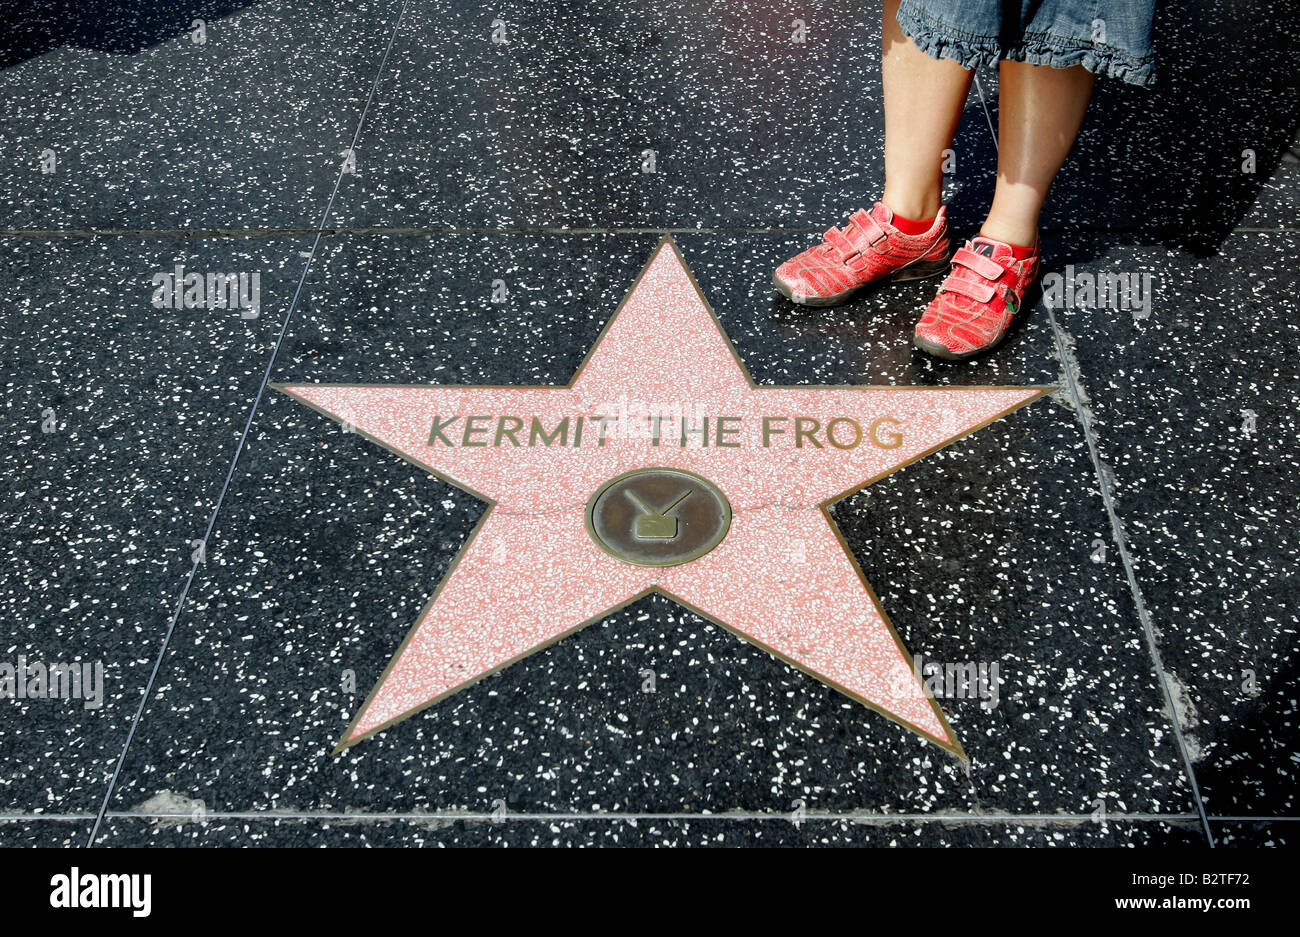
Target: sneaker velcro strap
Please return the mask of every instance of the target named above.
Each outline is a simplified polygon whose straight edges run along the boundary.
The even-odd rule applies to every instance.
[[[860,209],[850,217],[850,224],[855,225],[861,231],[869,234],[869,243],[872,248],[876,248],[882,241],[888,244],[889,240],[889,233],[870,213]]]
[[[837,252],[841,262],[855,271],[862,271],[869,263],[869,259],[862,256],[862,249],[856,247],[842,231],[832,227],[825,233],[825,239]]]
[[[824,237],[826,242],[836,250],[842,261],[853,255],[860,252],[840,229],[832,227],[826,231]]]
[[[852,214],[849,219],[849,224],[855,226],[864,231],[868,230],[872,220],[870,216],[866,211],[859,209]]]
[[[983,277],[990,280],[998,280],[1006,271],[1003,267],[990,258],[963,247],[955,253],[952,262],[970,268]]]
[[[955,292],[969,297],[981,303],[987,303],[992,300],[996,292],[994,286],[990,283],[981,283],[962,278],[948,277],[941,286],[939,291]]]

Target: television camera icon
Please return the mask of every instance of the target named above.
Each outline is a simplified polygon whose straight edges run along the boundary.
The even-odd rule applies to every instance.
[[[679,519],[669,514],[692,493],[694,489],[689,489],[680,495],[662,510],[655,510],[649,506],[631,490],[625,488],[625,493],[641,512],[635,519],[633,531],[634,538],[642,540],[671,540],[676,538],[679,532]]]

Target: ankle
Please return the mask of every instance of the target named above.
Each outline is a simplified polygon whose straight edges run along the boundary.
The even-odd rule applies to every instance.
[[[881,200],[895,215],[915,221],[923,221],[933,219],[938,213],[941,206],[941,197],[938,189],[921,191],[896,191],[887,185]]]
[[[1034,222],[1027,222],[990,215],[979,229],[981,235],[1030,252],[1035,248],[1038,242],[1038,231]]]
[[[907,217],[895,211],[892,216],[891,225],[902,234],[911,237],[920,237],[925,235],[934,227],[936,219],[932,217],[917,219]]]

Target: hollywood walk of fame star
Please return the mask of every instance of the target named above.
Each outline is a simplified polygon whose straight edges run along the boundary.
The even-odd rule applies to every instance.
[[[277,385],[278,389],[491,504],[338,744],[345,748],[653,591],[663,594],[954,753],[966,757],[948,723],[913,671],[911,660],[826,509],[829,504],[1032,401],[1051,387],[976,387],[758,386],[751,380],[670,238],[664,238],[568,386]]]

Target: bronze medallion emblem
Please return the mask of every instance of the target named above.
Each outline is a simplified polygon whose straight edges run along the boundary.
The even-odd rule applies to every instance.
[[[725,538],[731,521],[731,507],[723,493],[713,484],[700,476],[679,469],[647,468],[632,471],[616,477],[601,487],[587,503],[586,528],[599,547],[622,561],[641,566],[666,567],[690,562],[710,552]]]

